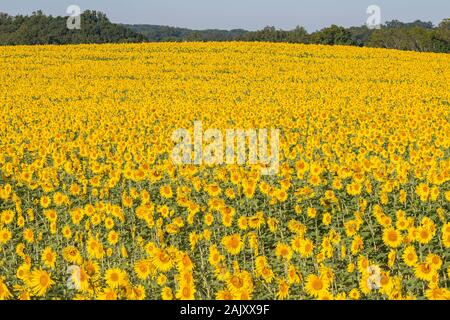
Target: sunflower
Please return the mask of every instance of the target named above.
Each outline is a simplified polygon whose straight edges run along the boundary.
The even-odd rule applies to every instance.
[[[243,186],[243,192],[246,198],[251,199],[253,198],[255,193],[256,189],[254,185],[245,185],[247,186]]]
[[[105,280],[107,285],[112,288],[118,288],[119,286],[123,286],[127,281],[127,277],[125,272],[118,268],[111,268],[106,270],[105,275]]]
[[[311,296],[317,298],[323,293],[327,291],[329,286],[329,282],[325,281],[322,277],[315,276],[317,275],[309,274],[306,280],[305,287],[306,292]]]
[[[238,234],[234,234],[229,236],[225,236],[222,240],[222,245],[223,245],[229,254],[235,255],[239,254],[242,249],[244,245],[240,235]]]
[[[264,214],[261,210],[254,215],[250,217],[249,216],[247,220],[248,226],[252,229],[259,229],[264,223],[265,222],[264,218]]]
[[[407,229],[408,227],[408,220],[404,218],[401,218],[397,220],[396,225],[397,229],[401,231],[403,231]]]
[[[231,188],[227,188],[225,191],[225,195],[231,200],[235,199],[236,195],[234,190]]]
[[[433,266],[426,262],[422,262],[418,264],[417,264],[415,268],[415,275],[418,279],[426,281],[431,281],[435,273],[435,271],[433,268]]]
[[[114,221],[111,217],[107,217],[104,221],[105,227],[106,229],[111,230],[114,226]]]
[[[438,255],[430,253],[431,254],[428,254],[426,258],[426,262],[429,263],[432,268],[437,271],[441,269],[443,263],[441,258]]]
[[[435,287],[437,288],[431,288],[427,290],[426,289],[425,296],[430,300],[449,300],[450,298],[450,290],[443,288]]]
[[[215,298],[217,299],[215,300],[233,300],[234,296],[233,295],[230,291],[226,290],[219,290],[216,294]]]
[[[287,274],[289,284],[297,284],[301,282],[301,274],[297,272],[297,271],[294,265],[291,264],[288,269],[288,276]]]
[[[388,264],[389,268],[391,268],[393,267],[397,257],[397,251],[392,249],[391,249],[388,254]]]
[[[305,258],[311,257],[313,254],[314,246],[313,242],[309,239],[304,239],[300,244],[300,248],[299,252],[302,257]]]
[[[355,255],[359,252],[364,249],[364,243],[362,237],[358,235],[355,235],[352,241],[351,246],[351,252],[354,256]]]
[[[428,244],[432,239],[434,235],[432,231],[426,226],[422,226],[417,229],[416,239],[419,243],[424,244]]]
[[[355,220],[350,220],[344,223],[344,225],[346,234],[348,237],[352,237],[356,234],[358,230],[358,226]]]
[[[324,292],[323,292],[319,295],[318,299],[321,300],[327,301],[334,300],[334,298],[332,294],[330,292],[326,291]]]
[[[162,300],[173,300],[174,296],[171,288],[169,287],[164,287],[161,291],[161,296]]]
[[[331,224],[332,218],[331,214],[327,212],[325,213],[324,213],[322,217],[322,221],[323,225],[328,226]]]
[[[38,269],[31,272],[29,280],[30,280],[30,284],[33,294],[39,297],[41,297],[45,295],[48,290],[54,283],[47,271],[40,269]]]
[[[0,244],[4,244],[8,242],[12,237],[12,235],[11,231],[5,228],[0,228]]]
[[[69,188],[69,191],[72,196],[76,196],[80,194],[81,190],[80,186],[77,184],[76,183],[72,184]]]
[[[237,275],[232,275],[228,280],[227,282],[229,290],[234,293],[238,292],[244,289],[245,287],[245,281],[243,277],[239,274],[235,274]]]
[[[60,206],[64,203],[65,199],[64,195],[62,193],[58,192],[56,192],[53,196],[53,200],[56,206]]]
[[[0,223],[2,223],[6,225],[12,223],[12,222],[14,219],[15,215],[14,211],[10,210],[6,210],[2,212],[0,218]]]
[[[317,213],[317,212],[316,208],[308,207],[307,210],[307,216],[310,218],[314,219],[316,217]]]
[[[178,260],[177,267],[180,272],[189,272],[193,270],[194,266],[194,265],[188,254],[184,253],[181,253],[179,256]]]
[[[396,248],[400,246],[402,242],[402,237],[399,231],[391,227],[390,228],[386,228],[383,233],[383,240],[384,244],[392,248]]]
[[[265,267],[268,266],[268,262],[266,257],[264,256],[259,256],[255,258],[255,269],[258,274],[261,274],[261,270]]]
[[[181,286],[177,291],[175,296],[176,296],[177,299],[182,300],[194,300],[195,298],[195,287],[192,285],[186,285],[188,284]]]
[[[98,299],[96,300],[116,300],[118,299],[118,295],[117,294],[113,288],[105,288],[100,292],[96,298]]]
[[[24,263],[17,268],[16,274],[17,278],[25,282],[26,283],[28,282],[30,274],[30,268],[31,268],[30,264]]]
[[[94,261],[85,261],[83,264],[82,269],[85,270],[85,271],[87,275],[90,279],[95,280],[99,278],[100,276],[100,267],[98,263]]]
[[[340,292],[336,294],[334,298],[334,299],[338,301],[342,301],[347,300],[347,294],[344,292]]]
[[[216,184],[210,184],[205,187],[206,192],[212,197],[216,197],[220,195],[222,192],[221,188]]]
[[[279,282],[278,291],[276,295],[278,299],[282,300],[288,298],[290,286],[289,285],[285,280],[281,279]]]
[[[136,301],[144,300],[146,297],[146,291],[143,285],[139,285],[135,287],[132,287],[130,297],[131,300],[138,300]]]
[[[349,298],[353,300],[358,300],[360,297],[360,293],[358,289],[355,288],[351,290],[348,295],[349,295]]]
[[[285,190],[281,189],[280,189],[278,190],[277,190],[275,195],[276,195],[277,200],[281,202],[285,202],[288,199],[289,195]]]
[[[168,271],[172,268],[174,263],[172,258],[168,251],[164,249],[156,249],[152,256],[152,260],[151,261],[154,266],[160,271],[164,272]]]
[[[100,240],[99,241],[97,237],[95,238],[91,236],[90,236],[86,244],[88,255],[89,258],[102,259],[104,255],[104,250],[103,245]]]
[[[450,248],[450,232],[448,233],[443,233],[442,236],[442,242],[445,248]]]
[[[428,198],[430,193],[430,189],[427,183],[420,183],[416,188],[416,193],[420,198],[422,202],[426,202]]]
[[[218,250],[216,245],[211,245],[209,249],[209,253],[208,260],[211,265],[214,266],[218,265],[218,264],[223,258],[223,256],[221,256],[219,250]]]
[[[355,264],[353,263],[348,263],[347,267],[346,269],[348,273],[353,273],[355,269]]]
[[[108,234],[107,240],[110,245],[114,245],[118,243],[119,239],[119,235],[115,230],[111,230]]]
[[[278,257],[283,259],[287,261],[291,260],[292,256],[292,252],[291,248],[287,245],[282,243],[278,243],[275,250],[275,255]]]
[[[2,278],[0,276],[0,300],[6,300],[12,297],[12,296],[5,283],[4,283]]]
[[[269,228],[269,230],[273,233],[275,233],[278,228],[279,222],[277,219],[270,217],[267,220],[267,224]]]
[[[260,272],[261,275],[266,283],[271,283],[275,276],[274,272],[272,270],[269,266],[264,266]]]
[[[252,300],[252,293],[248,291],[244,290],[235,295],[234,298],[237,300]]]
[[[207,226],[211,226],[213,224],[214,220],[214,215],[211,213],[206,213],[204,217],[204,221]]]
[[[64,238],[69,239],[72,237],[72,232],[69,226],[67,225],[66,225],[62,228],[61,233],[63,234]]]
[[[239,229],[244,230],[246,230],[248,227],[248,220],[246,216],[243,216],[239,217],[239,218],[237,222],[237,226],[238,224]]]
[[[81,264],[82,259],[81,255],[79,251],[76,247],[72,246],[68,246],[63,249],[63,257],[67,262],[77,264]]]
[[[40,203],[41,207],[45,209],[49,207],[51,203],[51,201],[50,197],[46,196],[44,196],[40,198]]]
[[[35,236],[33,230],[30,228],[25,228],[23,232],[23,237],[25,241],[29,243],[33,243],[35,239]]]
[[[157,284],[161,286],[166,284],[168,279],[167,278],[164,274],[160,274],[157,278]]]
[[[252,277],[249,272],[245,271],[239,272],[236,270],[235,274],[230,274],[228,278],[226,280],[228,290],[233,293],[233,295],[238,297],[243,293],[245,292],[250,293],[253,291],[253,284]]]
[[[172,188],[168,185],[164,185],[166,186],[162,186],[159,191],[160,191],[160,194],[163,198],[168,199],[172,198],[173,194]]]
[[[150,275],[155,273],[155,268],[148,259],[144,259],[137,261],[134,266],[134,270],[136,274],[139,279],[143,280],[147,279]]]
[[[194,285],[194,280],[192,272],[188,271],[182,271],[176,276],[176,280],[179,285]]]
[[[404,262],[407,266],[411,267],[415,266],[418,260],[418,257],[415,248],[412,246],[408,246],[404,251],[404,252],[402,256]]]
[[[53,269],[55,267],[56,259],[56,254],[51,247],[46,247],[43,251],[42,253],[41,260],[47,268]]]
[[[22,301],[26,301],[31,300],[31,293],[29,289],[27,288],[22,286],[16,285],[14,288],[17,293],[17,299]]]

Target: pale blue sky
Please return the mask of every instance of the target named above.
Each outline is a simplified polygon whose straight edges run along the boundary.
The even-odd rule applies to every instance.
[[[82,10],[91,9],[99,10],[106,13],[113,22],[122,23],[141,23],[177,26],[197,29],[216,28],[225,29],[242,28],[251,30],[260,29],[267,25],[273,25],[279,28],[291,29],[298,25],[305,26],[309,32],[333,24],[345,26],[360,25],[364,24],[367,19],[366,9],[369,5],[376,4],[381,8],[382,22],[396,19],[407,22],[419,19],[437,24],[444,18],[450,18],[450,0],[219,0],[87,0],[0,0],[0,12],[5,12],[11,14],[28,14],[37,9],[42,9],[46,14],[59,15],[65,15],[66,8],[70,5],[75,4],[80,6]]]

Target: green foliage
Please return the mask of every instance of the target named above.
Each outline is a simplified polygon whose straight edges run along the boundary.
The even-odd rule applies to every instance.
[[[66,25],[67,17],[59,17],[46,16],[40,11],[35,12],[30,16],[19,15],[14,17],[0,13],[0,45],[33,44],[64,44],[97,43],[150,42],[195,41],[253,41],[299,43],[305,43],[331,45],[351,45],[431,52],[450,53],[450,19],[445,19],[435,28],[431,22],[416,21],[409,23],[405,23],[395,20],[385,23],[380,29],[372,30],[364,26],[346,28],[334,25],[310,34],[301,26],[289,31],[282,30],[269,26],[257,31],[249,31],[238,29],[228,31],[215,29],[203,30],[195,30],[165,26],[149,25],[124,25],[111,23],[104,13],[89,10],[82,13],[80,30],[69,30]]]
[[[241,29],[232,30],[228,31],[215,29],[201,30],[193,30],[185,28],[181,28],[165,26],[151,25],[122,25],[146,37],[147,41],[153,42],[196,41],[233,41],[249,32]]]
[[[426,52],[450,52],[450,26],[449,19],[446,19],[435,29],[431,23],[425,23],[420,21],[416,21],[412,23],[402,23],[398,21],[393,21],[389,22],[379,30],[374,30],[366,42],[366,46],[373,47],[390,48],[402,50],[408,50]]]
[[[304,28],[299,26],[292,30],[288,31],[277,29],[270,25],[258,31],[233,30],[229,31],[221,30],[192,30],[184,28],[150,25],[123,25],[132,30],[145,36],[147,41],[153,42],[168,41],[237,41],[272,42],[305,43],[331,45],[346,45],[363,46],[432,52],[450,52],[450,19],[445,19],[437,28],[430,22],[423,22],[418,20],[410,23],[405,23],[395,20],[386,23],[379,30],[373,30],[365,26],[345,28],[334,25],[310,34]]]
[[[354,45],[355,43],[353,42],[351,33],[346,29],[344,27],[340,27],[336,25],[332,25],[331,27],[325,28],[311,35],[312,42],[316,44],[333,45]]]
[[[38,44],[69,44],[92,43],[131,42],[141,42],[146,40],[144,36],[124,27],[110,22],[106,15],[100,12],[87,10],[81,14],[81,30],[69,30],[67,27],[67,17],[60,17],[46,16],[40,11],[35,12],[30,16],[25,16],[19,15],[14,17],[1,13],[0,16],[0,45],[12,45],[25,44],[29,45]]]

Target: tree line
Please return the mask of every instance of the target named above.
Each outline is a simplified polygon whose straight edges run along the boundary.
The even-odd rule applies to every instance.
[[[0,13],[0,45],[26,45],[49,44],[70,44],[93,43],[112,43],[141,42],[146,41],[145,36],[118,24],[111,23],[105,14],[100,12],[87,10],[81,14],[81,29],[72,29],[67,28],[67,17],[56,16],[56,17],[44,15],[41,11],[34,12],[29,16],[18,15],[14,17],[4,13]]]
[[[208,30],[195,30],[165,26],[151,25],[133,25],[117,24],[110,22],[105,14],[97,11],[87,10],[81,14],[81,30],[71,30],[66,27],[67,17],[44,15],[40,10],[28,16],[19,15],[13,16],[0,12],[0,45],[37,44],[68,44],[93,43],[159,42],[184,41],[253,41],[278,42],[335,45],[345,45],[387,48],[428,52],[450,52],[450,19],[444,19],[437,27],[430,22],[417,21],[409,23],[405,23],[395,20],[385,23],[378,29],[370,29],[366,26],[352,27],[347,28],[335,25],[310,33],[304,28],[299,26],[292,30],[283,30],[268,26],[261,30],[255,31],[249,31],[241,29],[229,30],[212,29]]]
[[[144,35],[150,42],[169,41],[255,41],[334,45],[345,45],[375,47],[428,52],[450,52],[450,19],[445,19],[436,27],[430,22],[423,22],[419,20],[411,23],[405,23],[395,20],[383,24],[380,29],[371,29],[365,26],[346,28],[334,25],[309,34],[304,27],[299,26],[292,30],[287,31],[268,26],[261,30],[255,31],[249,31],[238,29],[229,31],[217,30],[194,30],[164,26],[146,25],[125,25],[130,29]]]

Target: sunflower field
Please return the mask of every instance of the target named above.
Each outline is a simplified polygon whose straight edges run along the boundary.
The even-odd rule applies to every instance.
[[[0,299],[240,299],[450,299],[450,55],[352,47],[232,42],[228,43],[183,43],[0,47]],[[280,167],[277,175],[261,176],[260,165],[174,165],[170,157],[174,144],[171,135],[178,128],[192,128],[194,121],[202,121],[204,128],[276,128],[280,130]]]

